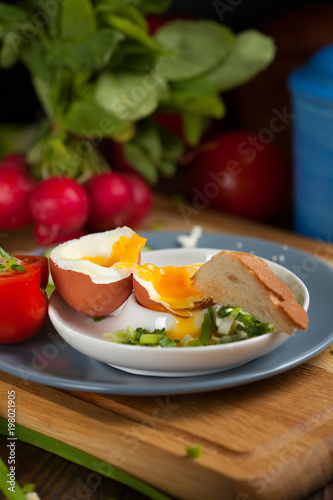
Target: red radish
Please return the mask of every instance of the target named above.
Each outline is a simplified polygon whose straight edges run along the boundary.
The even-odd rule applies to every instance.
[[[24,155],[18,153],[14,153],[6,156],[1,160],[0,168],[4,166],[17,167],[26,169],[27,167],[27,163],[25,158]]]
[[[95,230],[102,231],[109,230],[124,225],[132,213],[133,199],[133,195],[131,186],[128,180],[121,174],[113,172],[107,173],[100,173],[88,180],[85,186],[89,196],[91,209],[89,214],[88,223],[91,228]]]
[[[76,231],[82,228],[87,220],[89,212],[89,201],[88,196],[83,186],[73,179],[65,177],[52,177],[39,183],[35,188],[31,195],[30,202],[30,208],[33,219],[38,224],[42,224],[51,228],[58,233],[68,233]]]
[[[121,144],[111,140],[112,139],[105,139],[102,146],[102,152],[110,166],[111,166],[112,170],[116,170],[122,172],[135,173],[136,171],[127,161],[125,157],[124,150],[124,146]]]
[[[15,229],[23,227],[31,223],[32,219],[29,210],[29,201],[30,195],[35,185],[35,182],[24,169],[18,164],[14,165],[9,163],[5,164],[1,163],[0,168],[0,229]]]
[[[77,230],[73,232],[67,233],[61,232],[58,228],[54,226],[52,227],[41,224],[37,224],[34,229],[35,237],[39,244],[44,246],[56,244],[71,240],[75,238],[79,238],[87,233],[82,229]]]
[[[127,173],[122,176],[130,182],[133,194],[132,214],[126,224],[131,227],[137,226],[150,212],[152,208],[153,202],[153,196],[152,191],[149,185],[139,176],[135,174]]]

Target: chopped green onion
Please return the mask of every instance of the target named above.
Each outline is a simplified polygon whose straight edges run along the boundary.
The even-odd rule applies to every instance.
[[[238,307],[228,305],[220,308],[216,314],[212,307],[207,308],[201,327],[201,338],[193,338],[189,333],[180,340],[168,338],[165,328],[152,331],[142,328],[135,329],[129,326],[124,330],[104,334],[104,340],[131,345],[141,345],[152,347],[164,348],[169,347],[197,347],[201,346],[223,344],[240,341],[255,337],[274,331],[274,325],[269,323],[262,323],[251,314]]]
[[[222,335],[222,336],[219,341],[219,344],[223,344],[227,343],[232,342],[232,337],[229,335]]]
[[[102,316],[98,316],[90,318],[95,322],[99,322],[103,320],[105,318]]]
[[[151,333],[153,334],[145,334],[141,335],[140,340],[140,344],[158,344],[161,339],[162,339],[162,335]]]
[[[235,319],[232,317],[226,316],[222,318],[218,327],[218,333],[221,335],[227,335],[231,333],[233,329],[235,323]]]
[[[216,321],[216,317],[213,309],[210,305],[207,310],[207,313],[209,318],[210,326],[211,330],[216,330],[217,328]]]
[[[186,447],[186,452],[188,457],[193,458],[197,458],[201,456],[202,454],[202,450],[200,445],[197,445],[192,447],[190,446]]]
[[[186,334],[181,340],[180,344],[185,347],[186,346],[191,342],[193,341],[193,337],[189,334]]]
[[[203,346],[202,340],[201,342],[197,336],[195,339],[191,341],[188,345],[191,347],[198,347]]]
[[[236,317],[241,310],[241,307],[237,307],[228,305],[221,307],[218,311],[218,315],[222,318],[228,316],[232,316],[230,317],[236,318]]]
[[[11,267],[12,270],[20,272],[25,272],[25,268],[21,265],[15,264],[14,263]]]
[[[4,249],[3,250],[1,246],[0,248],[0,257],[2,257],[9,260],[13,259],[13,257],[8,254]]]
[[[0,247],[0,260],[1,258],[0,266],[1,272],[11,271],[24,272],[25,272],[25,269],[19,262],[15,257],[11,256]]]
[[[162,347],[175,347],[179,344],[179,340],[175,339],[174,340],[167,337],[162,337],[159,341],[159,346]]]
[[[210,322],[209,313],[205,313],[203,322],[201,328],[201,343],[204,345],[208,345],[210,337]]]

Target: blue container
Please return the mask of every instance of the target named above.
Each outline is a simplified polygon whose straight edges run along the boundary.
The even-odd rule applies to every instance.
[[[294,188],[294,225],[297,232],[312,237],[321,239],[327,242],[333,242],[333,44],[322,49],[313,56],[306,65],[296,70],[290,75],[288,83],[291,94],[294,117],[293,122]]]

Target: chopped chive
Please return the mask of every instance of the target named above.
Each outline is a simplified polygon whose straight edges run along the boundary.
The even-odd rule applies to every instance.
[[[175,339],[174,340],[167,337],[163,337],[158,341],[159,346],[164,347],[177,347],[178,343],[179,345],[179,340]]]
[[[12,270],[20,272],[25,272],[25,268],[21,265],[15,264],[14,263],[11,267]]]
[[[205,313],[203,322],[201,328],[201,343],[204,345],[208,345],[210,337],[210,322],[209,313]]]
[[[186,447],[186,452],[188,457],[193,458],[197,458],[201,456],[202,454],[202,450],[200,445],[197,445],[192,447],[190,446]]]
[[[98,316],[90,318],[95,322],[99,322],[103,320],[105,318],[102,316]]]
[[[9,259],[10,260],[14,258],[8,254],[4,249],[3,250],[1,246],[0,249],[0,256],[6,259]]]
[[[162,335],[152,333],[150,334],[145,334],[141,335],[140,339],[140,343],[143,344],[158,344],[161,339],[163,338]]]

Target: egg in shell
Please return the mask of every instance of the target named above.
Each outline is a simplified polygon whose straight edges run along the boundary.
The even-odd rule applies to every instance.
[[[149,263],[133,267],[133,278],[134,292],[137,299],[140,304],[147,308],[159,311],[167,311],[178,317],[189,317],[191,311],[200,310],[205,308],[213,302],[209,299],[203,299],[201,293],[194,289],[191,278],[195,272],[199,269],[200,264],[193,264],[185,266],[173,266],[159,267]]]
[[[140,264],[140,252],[147,239],[141,237],[128,227],[121,227],[113,230],[100,233],[91,234],[61,244],[54,248],[50,255],[50,269],[54,283],[62,299],[71,307],[78,312],[91,317],[108,315],[118,309],[127,299],[133,290],[132,267]]]

